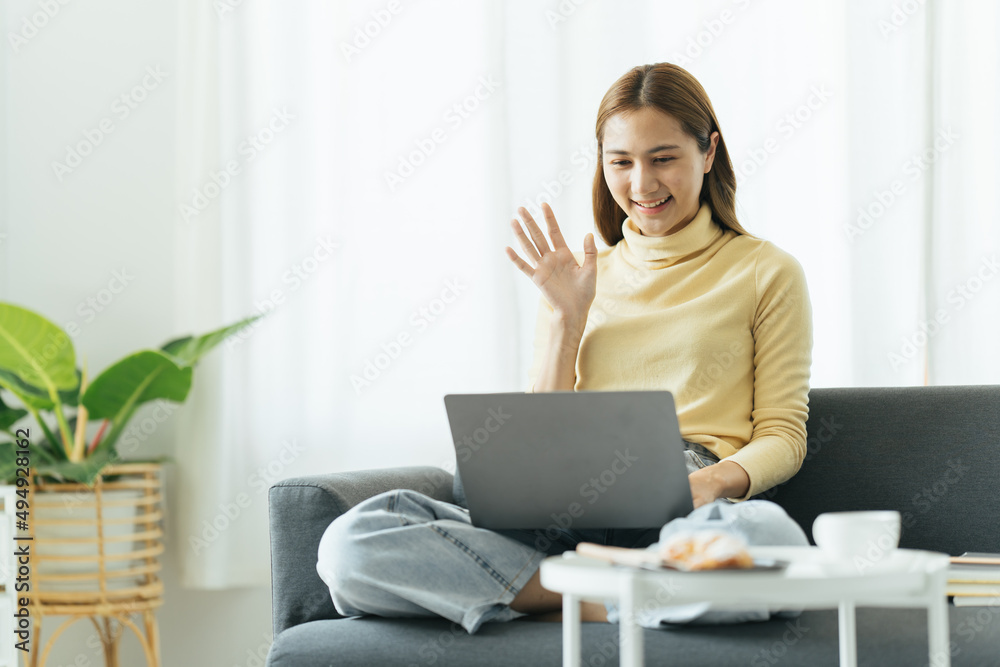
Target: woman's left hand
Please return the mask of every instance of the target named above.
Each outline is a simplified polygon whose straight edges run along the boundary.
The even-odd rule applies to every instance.
[[[714,465],[691,472],[688,476],[691,489],[694,508],[713,502],[719,497],[716,494],[715,484],[710,469]]]
[[[749,477],[743,468],[735,462],[723,460],[717,463],[695,471],[688,475],[691,489],[694,508],[713,502],[719,498],[741,498],[748,491],[750,482]]]

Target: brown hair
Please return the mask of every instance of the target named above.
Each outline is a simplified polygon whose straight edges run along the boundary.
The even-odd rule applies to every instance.
[[[596,131],[598,146],[598,162],[593,184],[593,210],[598,233],[607,245],[613,246],[623,238],[621,227],[627,216],[614,199],[604,177],[603,160],[603,136],[606,122],[616,114],[636,111],[646,107],[654,108],[676,118],[685,132],[695,139],[703,155],[711,146],[710,134],[718,130],[719,138],[711,170],[705,175],[699,199],[708,203],[712,211],[713,220],[725,229],[731,229],[737,233],[752,236],[738,222],[735,211],[736,178],[730,158],[710,100],[700,83],[685,69],[670,63],[657,63],[635,67],[615,82],[602,99],[597,116]]]

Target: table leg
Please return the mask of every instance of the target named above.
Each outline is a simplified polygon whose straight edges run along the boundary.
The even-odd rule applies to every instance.
[[[929,666],[934,667],[950,667],[950,634],[948,604],[947,599],[944,595],[932,597],[928,607],[929,659]]]
[[[839,643],[840,663],[841,667],[857,667],[856,626],[854,601],[842,601],[839,606]]]
[[[576,596],[563,593],[562,597],[563,613],[563,667],[580,667],[581,661],[581,628],[580,601]]]
[[[634,577],[625,577],[620,598],[619,618],[620,646],[620,667],[643,667],[644,656],[642,628],[638,625],[636,611],[636,585]]]

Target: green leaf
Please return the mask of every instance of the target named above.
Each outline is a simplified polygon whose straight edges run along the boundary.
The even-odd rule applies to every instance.
[[[74,349],[71,340],[61,328],[43,317],[27,309],[7,303],[0,303],[0,368],[14,374],[26,384],[45,388],[53,391],[73,389],[78,384]]]
[[[88,411],[90,419],[107,418],[117,425],[122,425],[121,419],[132,412],[139,404],[158,398],[162,398],[178,402],[184,402],[190,389],[192,378],[192,368],[179,366],[173,358],[157,350],[143,350],[123,358],[105,370],[89,384],[81,401]]]
[[[15,450],[17,449],[14,442],[0,442],[0,484],[8,484],[12,483],[15,477],[15,471],[17,467]]]
[[[90,486],[98,474],[108,465],[116,462],[117,454],[111,450],[110,451],[96,452],[91,456],[80,462],[61,461],[55,462],[45,462],[38,464],[32,463],[32,467],[38,475],[53,477],[63,480],[83,483]]]
[[[15,451],[20,448],[13,442],[0,442],[0,484],[12,483],[15,479],[16,457]],[[33,440],[28,447],[30,463],[32,468],[47,467],[58,463],[44,447],[39,447]]]
[[[26,406],[36,409],[52,409],[53,405],[47,394],[41,395],[39,390],[24,384],[17,376],[10,372],[0,369],[0,387],[6,389],[16,396]]]
[[[39,460],[55,463],[56,462],[68,460],[64,451],[61,446],[53,447],[52,442],[49,438],[44,438],[39,441],[32,439],[30,448],[34,457],[37,452]]]
[[[68,460],[67,455],[62,445],[62,441],[58,439],[48,426],[41,414],[37,414],[38,422],[45,436],[40,442],[38,446],[44,449],[52,460]],[[35,440],[32,438],[32,445],[35,446]]]
[[[0,430],[7,430],[29,413],[26,409],[13,408],[5,404],[0,395]]]
[[[51,443],[58,441],[43,417],[38,411],[45,408],[38,405],[30,394],[22,394],[17,387],[7,382],[4,377],[0,373],[0,386],[7,389],[21,400],[35,417],[39,426],[46,437],[43,441],[47,447],[51,447]],[[58,458],[66,459],[66,455],[62,448],[61,443],[54,449],[58,454]],[[53,408],[51,401],[45,401],[48,410]]]
[[[247,326],[266,314],[261,314],[251,316],[231,325],[213,331],[198,337],[187,336],[171,340],[162,346],[161,350],[176,358],[179,364],[184,366],[196,364],[201,357],[231,335]]]
[[[46,389],[27,384],[12,372],[0,369],[0,386],[8,389],[27,405],[30,405],[36,409],[49,410],[53,409],[53,404]],[[58,390],[58,396],[63,405],[78,406],[81,371],[76,368],[77,382],[73,388],[66,390]]]

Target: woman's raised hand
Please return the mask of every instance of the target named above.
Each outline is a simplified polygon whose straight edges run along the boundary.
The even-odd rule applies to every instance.
[[[552,211],[547,203],[542,203],[542,209],[552,243],[552,248],[528,211],[523,206],[518,209],[531,238],[526,236],[518,220],[512,219],[511,225],[529,261],[523,261],[513,249],[506,247],[506,254],[522,273],[529,277],[540,290],[556,314],[575,322],[585,321],[596,294],[597,252],[593,234],[587,234],[584,239],[585,262],[581,267],[565,242]]]

